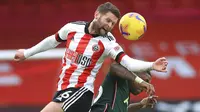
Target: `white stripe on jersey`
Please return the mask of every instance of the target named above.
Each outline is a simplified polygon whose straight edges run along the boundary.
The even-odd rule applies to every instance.
[[[88,85],[84,87],[88,88],[88,89],[93,92],[93,87],[94,89],[93,85],[96,75],[101,66],[95,66],[100,64],[98,62],[98,64],[96,63],[94,67],[91,71],[86,80],[86,83],[83,85]],[[67,88],[71,87],[75,87],[78,83],[78,81],[82,74],[86,68],[82,67],[84,66],[78,65],[78,67],[72,74],[70,79],[70,83],[67,87]],[[93,58],[91,57],[94,53],[93,49],[92,51],[92,46],[97,45],[99,41],[100,40],[94,39],[90,39],[90,40],[83,54],[83,55],[88,57],[89,58]],[[97,70],[94,69],[99,69]]]
[[[81,66],[78,66],[78,67],[72,74],[69,80],[69,86],[68,84],[67,88],[71,87],[75,87],[76,84],[79,76],[80,74],[81,72],[82,74],[83,69],[82,71]],[[77,32],[74,36],[74,39],[76,39],[76,43],[72,42],[74,43],[71,42],[69,46],[69,49],[75,49],[76,50],[81,39],[80,37],[82,37],[82,39],[85,34],[77,34]]]
[[[78,66],[78,67],[72,74],[69,80],[70,83],[67,87],[67,88],[72,87],[76,87],[74,86],[78,83],[78,79],[81,74],[82,73],[84,69],[83,70],[82,66]]]
[[[88,88],[90,91],[94,92],[94,85],[93,84],[95,80],[96,76],[96,75],[101,67],[103,63],[101,63],[101,64],[97,62],[95,66],[91,72],[91,74],[87,79],[87,81],[84,85],[84,87]],[[92,84],[92,85],[91,86],[91,84]]]
[[[88,75],[88,76],[85,83],[84,82],[84,87],[88,88],[89,90],[93,92],[94,90],[94,85],[93,84],[95,80],[96,76],[96,75],[101,67],[101,66],[103,63],[104,62],[99,62],[97,61],[95,64],[94,68],[91,70],[90,75]],[[100,40],[93,38],[93,40],[92,38],[88,44],[91,45],[86,47],[87,52],[84,52],[85,55],[91,54],[93,54],[87,57],[93,58],[91,57],[93,56],[95,52],[92,50],[92,46],[97,45],[98,44]],[[98,60],[102,57],[104,55],[101,55],[101,56]]]
[[[62,33],[62,31],[58,32],[63,34],[62,35],[62,39],[67,40],[66,48],[67,46],[67,48],[65,56],[63,60],[64,60],[62,71],[60,75],[60,79],[58,83],[58,91],[61,90],[71,87],[81,87],[83,86],[87,88],[91,91],[93,92],[94,87],[94,83],[96,76],[104,61],[104,59],[108,56],[112,56],[110,57],[115,58],[118,53],[122,51],[119,46],[116,42],[115,39],[111,39],[107,37],[112,36],[111,33],[108,33],[108,36],[104,36],[92,37],[92,35],[86,33],[84,29],[85,29],[85,25],[71,24],[70,23],[70,27],[66,27],[62,30],[66,32]]]
[[[71,42],[69,46],[69,49],[73,50],[72,49],[75,51],[76,50],[81,39],[81,37],[82,39],[85,34],[83,33],[79,34],[81,33],[77,33],[73,36],[75,37],[71,40],[75,40],[77,42]]]
[[[81,72],[82,74],[84,70],[83,66],[79,65],[78,64],[78,68],[72,73],[70,80],[69,78],[70,83],[67,87],[67,88],[72,87],[76,87],[74,86],[78,83],[78,79],[81,74]],[[72,49],[74,48],[70,46],[72,46],[74,46],[70,44],[69,48],[70,47],[70,49]],[[80,35],[82,37],[85,35]],[[92,54],[93,54],[93,52],[89,52]],[[77,44],[76,49],[78,45],[79,44]],[[87,50],[88,45],[86,48]],[[84,52],[83,55],[85,55]],[[90,56],[89,58],[91,58]],[[80,43],[80,40],[79,41]],[[90,45],[90,42],[89,43]]]
[[[65,70],[62,70],[65,69],[66,69],[70,67],[71,66],[64,66],[62,69],[61,73],[60,74],[58,84],[58,88],[57,89],[58,91],[62,89],[61,86],[63,82],[62,78],[63,79],[65,75]]]
[[[66,61],[66,66],[63,67],[62,72],[60,77],[60,81],[59,82],[61,83],[58,83],[58,91],[63,89],[60,87],[62,86],[63,82],[63,79],[65,75],[65,71],[70,67],[71,60],[67,59],[65,58],[67,57],[64,57]],[[84,35],[84,33],[82,34],[77,33],[75,34],[73,39],[76,39],[76,43],[73,42],[72,44],[72,42],[69,44],[69,49],[74,49],[75,51],[77,47],[81,39],[82,38],[77,38],[79,37],[83,37]],[[76,76],[73,80],[73,78],[71,78],[75,76],[72,76],[73,74],[71,76],[69,80],[69,83],[72,84],[77,81],[72,81],[76,79]],[[73,86],[69,86],[66,88],[71,87],[75,87]],[[66,52],[68,49],[68,48],[66,48]],[[78,76],[77,77],[78,79]]]

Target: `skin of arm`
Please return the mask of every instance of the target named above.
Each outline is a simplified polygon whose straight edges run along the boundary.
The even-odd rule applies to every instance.
[[[112,63],[110,69],[111,74],[114,75],[115,75],[121,78],[132,81],[133,82],[137,82],[141,87],[145,89],[147,94],[152,95],[155,93],[155,89],[154,89],[153,85],[150,84],[146,82],[137,76],[135,73],[131,72],[127,69],[121,65],[117,63]]]
[[[131,103],[128,107],[128,112],[134,112],[142,108],[150,108],[148,107],[153,108],[157,102],[157,100],[158,96],[152,95],[154,96],[151,96],[144,98],[139,102],[135,103]]]
[[[134,112],[142,108],[143,106],[144,105],[139,102],[135,103],[133,103],[128,106],[128,112]]]
[[[135,79],[137,76],[137,75],[127,70],[126,68],[115,62],[111,64],[110,70],[111,74],[116,75],[121,78],[128,80],[135,81]]]

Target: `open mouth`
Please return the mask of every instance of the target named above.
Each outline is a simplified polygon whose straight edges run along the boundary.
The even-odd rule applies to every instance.
[[[108,31],[104,28],[101,28],[106,32]]]

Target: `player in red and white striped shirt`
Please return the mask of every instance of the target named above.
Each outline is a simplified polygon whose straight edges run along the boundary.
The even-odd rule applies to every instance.
[[[66,42],[66,51],[63,57],[62,67],[59,78],[57,87],[57,91],[54,98],[41,112],[55,112],[59,111],[72,112],[87,112],[90,108],[93,96],[94,83],[97,73],[101,67],[106,57],[110,57],[112,58],[125,67],[129,70],[134,72],[143,71],[150,69],[162,72],[166,71],[167,62],[165,58],[160,58],[154,62],[146,62],[130,58],[129,56],[125,54],[123,50],[116,41],[114,37],[110,32],[119,19],[120,17],[120,13],[116,6],[108,2],[100,5],[97,9],[95,13],[93,21],[89,22],[85,22],[81,21],[67,24],[62,28],[54,35],[48,37],[36,45],[31,48],[25,50],[23,49],[18,50],[15,56],[15,61],[22,61],[35,54],[54,48],[62,42]]]

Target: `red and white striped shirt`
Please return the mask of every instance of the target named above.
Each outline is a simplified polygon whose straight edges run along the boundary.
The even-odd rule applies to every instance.
[[[58,82],[58,86],[57,91],[72,87],[78,88],[79,87],[85,87],[92,91],[93,91],[94,87],[94,83],[96,76],[96,75],[101,67],[106,57],[110,56],[112,58],[116,60],[116,57],[119,62],[121,62],[120,61],[124,55],[123,54],[123,50],[116,41],[113,35],[109,32],[108,32],[106,36],[91,35],[88,30],[89,24],[90,23],[82,22],[73,22],[75,23],[70,23],[66,24],[63,28],[60,29],[56,35],[56,40],[60,42],[61,41],[66,41],[66,49],[64,57],[63,56],[62,70],[61,70]],[[122,55],[118,55],[118,54],[122,54]]]

